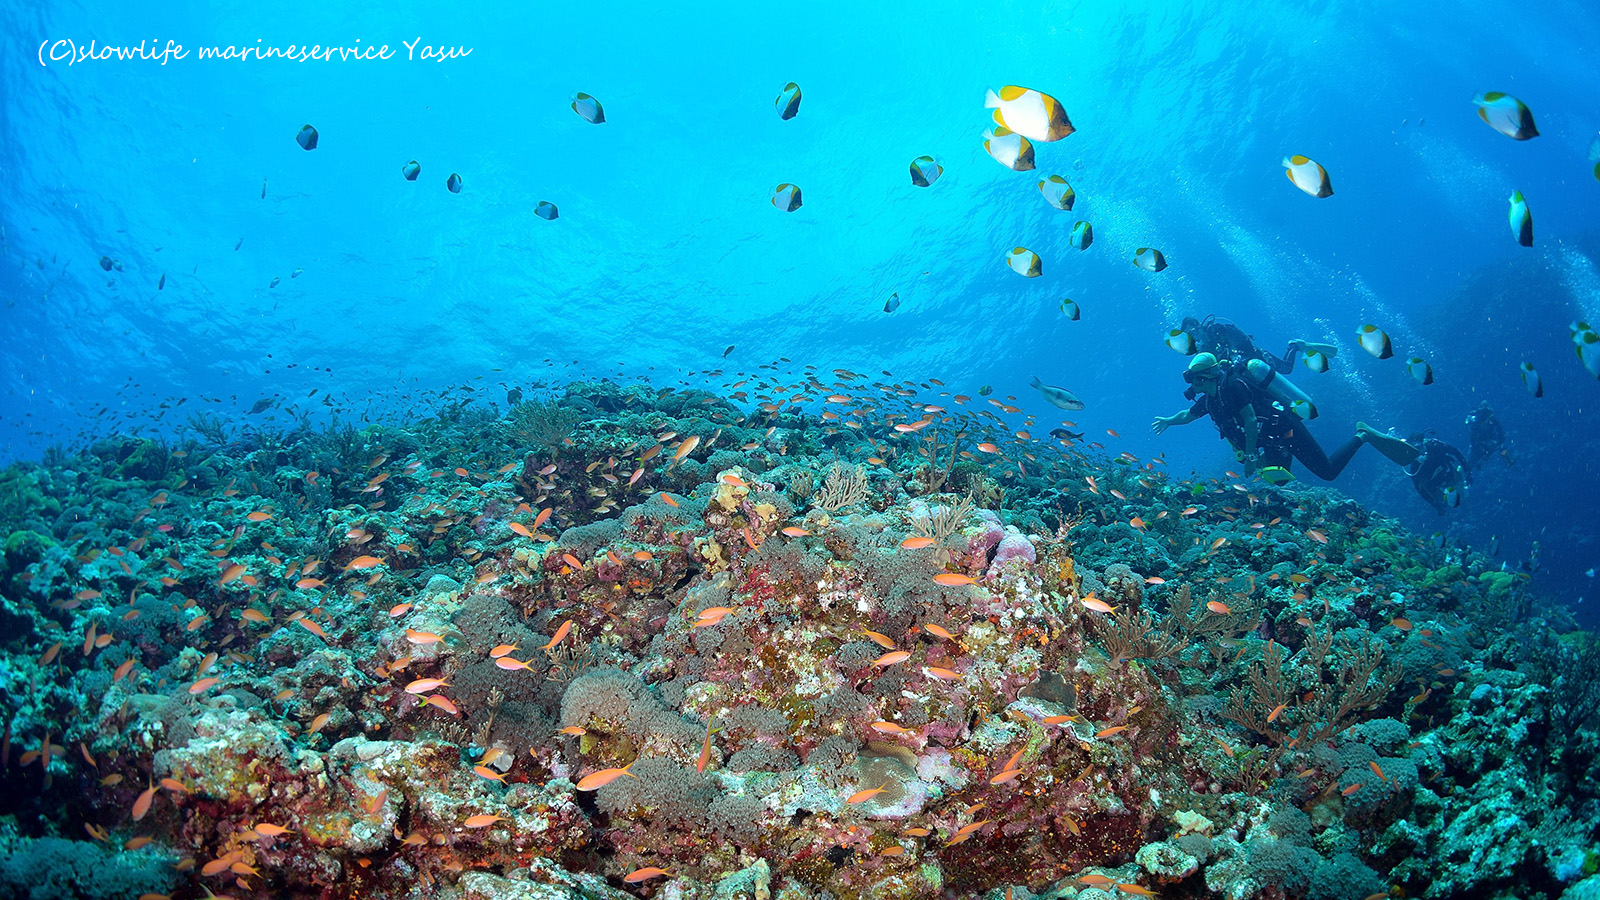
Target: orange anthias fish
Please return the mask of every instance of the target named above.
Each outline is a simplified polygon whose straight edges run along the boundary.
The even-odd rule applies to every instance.
[[[648,866],[633,871],[624,876],[624,883],[635,884],[657,877],[673,877],[673,872],[654,866]]]
[[[153,783],[139,795],[132,806],[131,815],[134,821],[140,821],[148,814],[156,794],[156,787]]]
[[[967,575],[956,573],[942,573],[933,577],[933,581],[938,584],[945,586],[957,586],[975,584],[975,579]]]
[[[428,696],[424,702],[427,705],[431,705],[451,715],[459,715],[459,710],[453,702],[440,695],[434,694]]]
[[[854,793],[847,798],[846,803],[852,805],[863,803],[884,792],[887,788],[887,782],[885,782],[877,788],[861,790]]]
[[[1115,613],[1115,608],[1097,597],[1092,592],[1088,595],[1080,599],[1080,602],[1087,608],[1094,611],[1109,614]]]
[[[894,641],[887,636],[878,632],[866,629],[861,629],[861,633],[880,646],[887,650],[892,650],[897,649]]]
[[[696,765],[696,771],[703,774],[710,760],[712,729],[712,719],[708,718],[706,734],[701,752]]]
[[[549,642],[538,649],[544,650],[548,650],[556,646],[567,636],[571,629],[572,625],[571,620],[567,620],[558,628]]]
[[[584,777],[575,786],[578,791],[591,791],[596,790],[624,776],[638,778],[629,771],[634,763],[630,763],[622,768],[609,768],[600,770]]]
[[[479,764],[473,767],[474,773],[480,777],[506,784],[505,779],[506,776],[487,766]]]

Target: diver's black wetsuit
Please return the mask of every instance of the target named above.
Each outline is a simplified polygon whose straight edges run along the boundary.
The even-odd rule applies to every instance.
[[[1419,446],[1421,454],[1415,463],[1406,469],[1412,478],[1415,489],[1422,498],[1436,509],[1439,514],[1444,514],[1448,508],[1446,490],[1452,488],[1460,490],[1470,483],[1468,461],[1459,450],[1436,438],[1422,438]]]
[[[1192,329],[1191,334],[1195,339],[1197,350],[1212,353],[1222,360],[1230,359],[1241,364],[1251,359],[1261,359],[1281,374],[1287,374],[1292,370],[1294,363],[1293,353],[1278,357],[1258,347],[1252,337],[1231,321],[1212,316],[1201,322],[1191,318],[1184,321],[1183,326]]]
[[[1505,432],[1489,405],[1484,404],[1467,416],[1466,423],[1469,428],[1470,454],[1466,462],[1467,469],[1474,469],[1489,457],[1497,453],[1503,455],[1508,466],[1513,462],[1505,446]]]
[[[1350,438],[1329,456],[1309,432],[1304,423],[1292,414],[1275,409],[1272,416],[1260,420],[1260,467],[1278,466],[1288,469],[1292,459],[1301,462],[1310,473],[1325,481],[1333,481],[1338,477],[1364,443],[1358,436]]]
[[[1300,461],[1308,471],[1325,481],[1334,481],[1364,443],[1357,437],[1351,438],[1329,457],[1297,417],[1279,407],[1261,393],[1249,380],[1234,374],[1235,366],[1229,366],[1220,388],[1200,395],[1187,412],[1192,419],[1210,416],[1224,439],[1237,451],[1243,453],[1246,444],[1243,429],[1239,422],[1239,413],[1248,406],[1255,411],[1257,430],[1258,467],[1278,466],[1288,470],[1294,460]]]
[[[1222,363],[1224,370],[1220,387],[1197,395],[1192,387],[1184,395],[1194,401],[1188,411],[1191,420],[1207,416],[1212,419],[1220,434],[1234,449],[1242,452],[1246,444],[1245,435],[1238,419],[1239,414],[1247,407],[1254,406],[1259,419],[1265,407],[1259,400],[1258,392],[1227,363]]]

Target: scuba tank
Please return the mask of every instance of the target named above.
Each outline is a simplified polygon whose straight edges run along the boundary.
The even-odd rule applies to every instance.
[[[1306,421],[1318,417],[1318,410],[1310,397],[1287,378],[1274,370],[1270,364],[1260,359],[1250,359],[1245,368],[1250,380],[1263,394],[1282,408]]]

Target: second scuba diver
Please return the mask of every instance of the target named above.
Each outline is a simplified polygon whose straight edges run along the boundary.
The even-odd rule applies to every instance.
[[[1417,493],[1441,515],[1449,509],[1460,505],[1471,481],[1469,461],[1459,450],[1443,441],[1424,434],[1416,434],[1408,438],[1401,438],[1391,432],[1380,432],[1365,423],[1358,423],[1357,434],[1410,474]]]

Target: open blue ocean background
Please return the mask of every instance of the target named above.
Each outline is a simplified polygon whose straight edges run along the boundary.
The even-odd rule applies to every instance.
[[[1461,509],[1437,517],[1391,464],[1365,449],[1337,487],[1383,512],[1480,547],[1499,534],[1501,558],[1515,567],[1541,542],[1539,586],[1587,611],[1600,605],[1595,583],[1599,384],[1573,358],[1567,323],[1600,319],[1600,187],[1585,154],[1600,125],[1600,10],[1590,4],[1167,3],[702,5],[476,4],[467,7],[49,2],[0,9],[0,460],[27,459],[115,432],[175,433],[196,408],[240,419],[264,397],[278,405],[248,421],[286,423],[295,408],[369,416],[438,404],[437,391],[467,383],[487,402],[504,400],[503,387],[608,375],[718,386],[773,360],[994,390],[1042,416],[1053,413],[1028,386],[1031,375],[1076,391],[1088,408],[1071,418],[1113,453],[1164,454],[1175,472],[1220,473],[1234,462],[1208,422],[1152,436],[1150,419],[1182,408],[1182,359],[1160,340],[1182,315],[1226,315],[1275,351],[1297,336],[1340,346],[1328,374],[1295,373],[1324,412],[1311,429],[1330,450],[1362,420],[1466,444],[1465,413],[1488,400],[1506,425],[1516,466],[1486,465]],[[983,153],[985,88],[1033,86],[1062,100],[1078,133],[1038,148],[1036,172],[1011,173]],[[388,43],[396,58],[365,62],[198,61],[197,47]],[[119,45],[172,40],[192,50],[187,60],[39,62],[40,45],[63,40]],[[1517,143],[1483,125],[1470,100],[1482,90],[1511,92],[1531,106],[1542,136]],[[1299,152],[1327,166],[1336,195],[1316,201],[1287,184],[1279,159]],[[1535,219],[1535,247],[1518,247],[1505,221],[1511,191],[1525,194]],[[1073,213],[1046,207],[1034,185],[1048,173],[1068,177],[1079,197]],[[1397,358],[1376,361],[1353,341],[1366,321],[1389,331]],[[1024,281],[1001,261],[1018,244],[1040,253],[1044,276]],[[907,164],[929,153],[946,168],[931,189],[912,187]],[[472,50],[446,62],[407,60],[406,41]],[[608,121],[594,127],[568,108],[574,90],[600,98]],[[805,91],[799,116],[782,122],[772,102],[788,80]],[[767,201],[780,181],[802,186],[804,207],[785,215]],[[1160,247],[1171,267],[1154,275],[1129,264],[1138,247]],[[1403,370],[1408,355],[1428,358],[1438,382],[1423,388]],[[1075,220],[1092,221],[1096,242],[1081,254],[1066,243]],[[1517,376],[1524,360],[1543,373],[1546,397],[1531,398]],[[314,153],[294,142],[306,122],[321,133]],[[555,222],[532,215],[541,199],[560,206]],[[1068,296],[1084,310],[1075,323],[1059,311]],[[423,167],[415,183],[400,176],[411,158]]]

